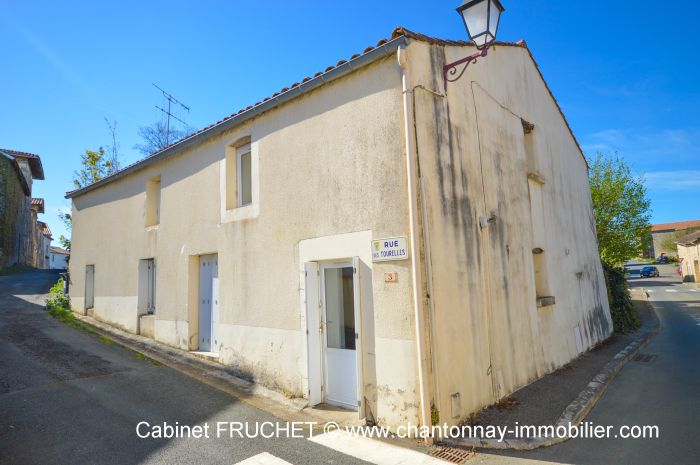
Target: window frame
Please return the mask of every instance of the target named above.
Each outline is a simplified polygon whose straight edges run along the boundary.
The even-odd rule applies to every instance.
[[[236,205],[238,209],[252,205],[253,201],[253,172],[252,165],[253,159],[252,155],[251,144],[249,143],[236,148]],[[242,178],[243,180],[242,160],[245,155],[249,155],[249,187],[249,202],[243,204],[243,185]]]
[[[145,219],[145,229],[156,228],[160,225],[161,207],[161,175],[153,177],[146,180]]]
[[[219,193],[220,223],[223,224],[256,218],[260,215],[261,168],[258,151],[258,143],[252,140],[250,135],[242,131],[234,134],[224,142],[224,154],[219,165]],[[239,166],[240,154],[245,154],[250,152],[250,203],[242,205],[239,199],[241,191],[239,187],[241,170]]]

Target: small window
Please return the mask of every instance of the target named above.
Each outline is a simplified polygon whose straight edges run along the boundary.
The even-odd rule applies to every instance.
[[[547,296],[550,294],[549,289],[545,255],[543,250],[536,247],[533,251],[533,259],[535,279],[536,295],[539,297]]]
[[[226,210],[233,210],[253,204],[253,162],[251,150],[250,138],[246,137],[226,147],[225,164],[225,206]]]
[[[146,192],[146,211],[145,226],[148,227],[158,225],[160,218],[160,199],[161,181],[160,176],[147,181]]]
[[[237,188],[238,206],[241,207],[252,204],[252,171],[250,144],[237,149]]]

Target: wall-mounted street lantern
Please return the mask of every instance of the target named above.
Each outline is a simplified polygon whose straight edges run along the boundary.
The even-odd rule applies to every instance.
[[[498,28],[500,16],[504,9],[499,0],[467,0],[464,4],[457,8],[457,11],[463,19],[470,40],[476,44],[478,52],[469,56],[443,66],[443,72],[446,87],[448,81],[452,82],[457,80],[463,75],[469,64],[476,62],[478,58],[487,56],[488,47],[495,41]],[[458,74],[458,67],[463,64],[465,65]]]

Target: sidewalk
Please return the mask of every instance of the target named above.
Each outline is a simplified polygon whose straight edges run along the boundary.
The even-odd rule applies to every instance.
[[[488,408],[478,414],[473,425],[512,427],[516,424],[523,425],[565,425],[580,423],[602,395],[607,386],[617,373],[658,332],[659,322],[642,289],[632,290],[635,304],[642,318],[642,327],[632,334],[615,335],[593,350],[584,354],[560,369],[520,389],[497,405]],[[74,315],[77,319],[91,326],[98,333],[130,349],[236,397],[248,404],[270,413],[286,421],[315,422],[321,425],[331,421],[342,427],[360,425],[357,413],[336,409],[309,408],[305,399],[285,397],[282,393],[263,387],[240,377],[230,368],[188,352],[157,342],[152,339],[126,332],[88,316]],[[568,438],[535,438],[521,439],[506,435],[506,440],[501,442],[467,438],[445,440],[443,446],[491,449],[514,449],[527,450],[563,442]],[[389,439],[383,441],[430,454],[432,448],[412,440]]]
[[[300,398],[289,398],[277,391],[272,390],[238,376],[231,368],[180,349],[169,346],[146,337],[129,333],[90,317],[73,313],[76,319],[90,326],[97,333],[129,349],[142,354],[157,362],[181,372],[197,380],[227,393],[252,406],[272,414],[287,422],[314,422],[321,425],[331,421],[341,426],[352,426],[362,424],[358,418],[357,413],[331,407],[322,407],[310,408],[306,399]]]
[[[634,333],[622,335],[616,334],[591,351],[583,354],[565,366],[522,388],[499,403],[480,412],[472,424],[485,426],[490,425],[512,428],[516,425],[560,425],[577,424],[583,420],[602,395],[608,385],[623,366],[634,357],[645,344],[658,332],[659,326],[658,319],[642,290],[631,290],[634,303],[642,319],[642,326]],[[551,445],[565,441],[568,438],[514,438],[511,430],[503,442],[491,441],[474,438],[464,438],[446,441],[451,445],[492,449],[514,449],[527,450]]]

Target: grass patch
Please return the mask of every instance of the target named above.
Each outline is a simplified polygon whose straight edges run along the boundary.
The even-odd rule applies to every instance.
[[[75,317],[70,307],[69,297],[64,292],[64,281],[61,277],[52,287],[46,303],[47,312],[54,318],[75,328],[91,334],[96,333],[95,329],[91,326],[83,322]],[[135,358],[145,361],[155,366],[162,366],[163,364],[139,352],[134,352]],[[106,335],[99,335],[100,341],[107,345],[111,345],[115,342]]]
[[[134,355],[137,359],[146,361],[150,363],[155,366],[162,366],[163,364],[143,354],[138,352],[134,352]]]
[[[89,333],[94,333],[95,331],[92,327],[75,318],[70,306],[70,302],[69,298],[64,291],[64,281],[61,277],[51,288],[46,304],[47,312],[54,318],[79,330]]]
[[[440,417],[438,409],[433,405],[435,404],[431,405],[431,424],[434,425],[438,425],[440,420]]]
[[[76,318],[71,310],[69,297],[64,293],[64,281],[61,277],[51,288],[46,304],[47,312],[56,319],[73,327],[92,334],[97,332],[93,328]],[[163,364],[139,352],[134,352],[135,358],[146,361],[155,366],[162,366]],[[111,345],[115,342],[105,335],[100,335],[99,338],[104,344]]]

